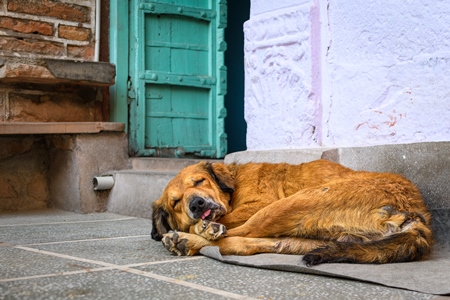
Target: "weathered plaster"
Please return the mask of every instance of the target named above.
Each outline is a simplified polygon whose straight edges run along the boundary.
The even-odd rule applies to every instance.
[[[386,144],[450,140],[450,100],[450,87],[447,83],[450,79],[450,33],[447,25],[450,20],[450,3],[441,1],[431,4],[426,1],[403,2],[359,1],[330,2],[329,13],[330,29],[332,33],[332,43],[327,57],[332,93],[332,99],[323,99],[324,103],[329,105],[329,113],[324,122],[327,129],[327,135],[324,139],[324,144],[349,146],[358,145]]]
[[[310,5],[301,5],[254,17],[244,24],[245,42],[245,65],[246,77],[245,81],[246,89],[245,117],[248,125],[247,132],[247,148],[280,148],[298,147],[304,144],[314,145],[316,123],[318,113],[317,102],[311,100],[312,87],[311,82],[311,34]]]
[[[323,146],[357,146],[438,141],[450,140],[450,87],[447,83],[450,79],[450,33],[447,28],[450,18],[450,2],[441,1],[431,4],[424,0],[409,2],[388,2],[377,0],[339,1],[315,0],[294,0],[284,1],[252,0],[250,20],[245,23],[245,70],[246,74],[245,115],[248,127],[247,136],[247,146],[249,150],[287,149]]]

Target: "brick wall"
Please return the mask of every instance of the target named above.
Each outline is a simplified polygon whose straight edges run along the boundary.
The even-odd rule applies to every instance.
[[[0,63],[0,74],[5,78],[0,78],[0,121],[7,122],[81,122],[104,121],[108,116],[103,112],[105,105],[101,88],[90,86],[78,85],[76,81],[70,84],[64,83],[58,84],[47,79],[53,77],[52,72],[47,69],[45,61],[39,61],[47,58],[69,60],[94,61],[95,52],[95,0],[0,0],[0,59],[5,58]],[[5,63],[13,57],[15,63]],[[17,74],[12,77],[17,77],[13,83],[10,74]]]
[[[93,60],[95,43],[95,0],[0,0],[0,55],[28,57],[38,57],[61,58],[84,60]]]

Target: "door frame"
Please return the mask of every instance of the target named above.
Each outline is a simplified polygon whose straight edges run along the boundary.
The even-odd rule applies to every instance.
[[[110,87],[110,120],[117,122],[121,122],[125,124],[125,132],[129,132],[128,100],[129,52],[129,0],[110,0],[110,36],[109,40],[110,54],[110,62],[116,66],[116,81],[114,85]]]

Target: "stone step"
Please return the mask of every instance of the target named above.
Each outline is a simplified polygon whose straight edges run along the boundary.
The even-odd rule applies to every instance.
[[[131,161],[133,170],[161,171],[170,171],[177,172],[186,167],[190,165],[198,163],[203,160],[197,159],[183,159],[161,158],[156,158],[138,157],[136,158],[131,158]]]
[[[183,168],[193,164],[199,163],[202,159],[182,159],[160,158],[142,158],[131,158],[131,165],[133,169],[113,172],[115,183],[113,188],[111,189],[107,208],[109,212],[125,215],[147,218],[151,218],[151,204],[161,196],[164,189],[171,179]]]
[[[107,208],[109,212],[130,216],[146,218],[151,218],[152,209],[151,208],[152,203],[160,197],[165,187],[172,178],[176,175],[177,171],[156,171],[134,170],[129,170],[127,171],[121,171],[114,174],[115,183],[113,188],[111,189]]]

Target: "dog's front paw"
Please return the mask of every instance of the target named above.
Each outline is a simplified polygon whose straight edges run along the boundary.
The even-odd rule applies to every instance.
[[[171,231],[163,236],[162,241],[165,248],[170,252],[178,256],[192,256],[198,253],[202,246],[199,245],[205,244],[200,241],[196,241],[196,237],[203,240],[203,238],[192,235],[187,233],[181,232]]]
[[[181,239],[178,233],[176,232],[169,232],[163,236],[162,241],[163,244],[166,249],[173,254],[180,256],[185,256],[187,255],[186,248],[187,239]]]
[[[194,226],[194,233],[208,240],[213,241],[227,236],[227,232],[226,227],[222,224],[205,220],[201,220],[195,225]]]

